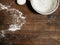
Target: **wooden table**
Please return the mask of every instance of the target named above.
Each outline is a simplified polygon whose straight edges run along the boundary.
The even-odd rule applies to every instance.
[[[0,38],[0,45],[60,45],[60,5],[59,7],[53,14],[46,16],[36,13],[32,8],[29,1],[27,0],[27,3],[25,5],[21,6],[16,3],[16,0],[0,0],[0,3],[11,5],[13,9],[14,8],[18,9],[24,14],[22,15],[26,17],[25,21],[26,19],[26,23],[22,26],[22,29],[18,31],[12,32],[7,33],[5,38]],[[1,14],[0,13],[0,15],[1,15]],[[1,19],[0,18],[0,20],[1,20]]]

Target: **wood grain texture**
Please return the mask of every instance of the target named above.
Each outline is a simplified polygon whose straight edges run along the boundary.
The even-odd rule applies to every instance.
[[[46,16],[37,13],[32,8],[29,1],[27,0],[27,3],[25,5],[22,6],[20,6],[16,3],[16,0],[0,0],[0,3],[7,4],[7,5],[11,5],[12,6],[12,8],[16,8],[16,9],[19,9],[21,12],[23,12],[23,16],[26,16],[26,23],[23,26],[21,30],[15,32],[6,32],[6,34],[5,35],[7,36],[5,38],[2,38],[0,37],[0,45],[60,45],[60,5],[59,8],[53,14]],[[0,17],[0,21],[2,21],[1,17]],[[0,14],[1,15],[1,13]],[[5,26],[7,26],[5,25]],[[1,12],[1,11],[0,11]]]

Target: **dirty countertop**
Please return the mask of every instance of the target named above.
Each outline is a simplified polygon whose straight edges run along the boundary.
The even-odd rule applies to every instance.
[[[27,0],[27,3],[25,5],[22,5],[23,6],[19,5],[16,3],[16,0],[0,0],[0,3],[2,3],[2,4],[8,4],[8,5],[11,5],[11,7],[13,7],[13,8],[20,10],[23,13],[23,16],[25,16],[26,18],[25,20],[26,20],[26,23],[21,27],[21,30],[15,31],[15,32],[10,32],[6,34],[6,37],[3,38],[1,38],[1,36],[0,36],[0,45],[60,45],[60,5],[58,9],[54,13],[47,16],[46,16],[36,13],[32,8],[29,1]],[[0,20],[3,20],[0,18]],[[0,14],[1,15],[1,13]],[[1,12],[1,11],[0,11]],[[6,25],[5,25],[6,26]]]

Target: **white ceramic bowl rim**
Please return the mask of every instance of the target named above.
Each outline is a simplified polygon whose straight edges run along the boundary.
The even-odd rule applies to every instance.
[[[52,13],[56,11],[59,6],[59,0],[56,0],[57,2],[55,9],[48,13],[48,12],[45,13],[38,10],[34,7],[32,0],[30,0],[32,7],[35,11],[41,14],[46,15],[52,14]]]

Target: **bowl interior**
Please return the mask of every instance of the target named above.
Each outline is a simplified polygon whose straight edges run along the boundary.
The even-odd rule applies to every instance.
[[[49,4],[49,2],[45,3],[45,1],[41,2],[40,0],[32,0],[30,1],[32,6],[35,11],[41,14],[47,15],[52,13],[55,12],[59,5],[59,1],[57,0],[48,0],[52,3]],[[45,4],[45,8],[44,6]],[[43,3],[44,3],[44,4],[43,5]],[[48,4],[50,5],[47,5]]]

